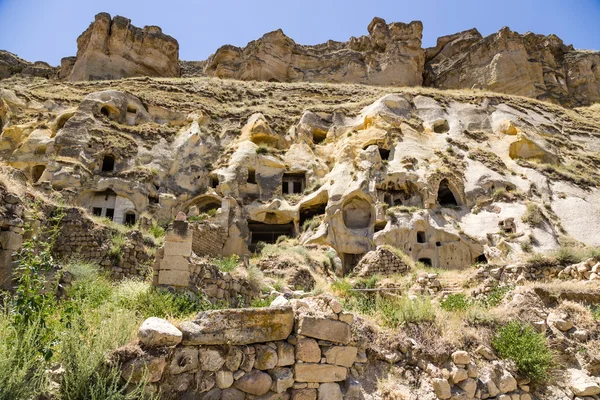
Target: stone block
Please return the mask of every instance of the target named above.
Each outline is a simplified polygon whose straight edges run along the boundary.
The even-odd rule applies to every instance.
[[[273,369],[270,373],[272,378],[272,382],[271,391],[278,393],[282,393],[286,391],[293,386],[294,382],[294,376],[292,370],[289,368],[278,367]]]
[[[347,367],[351,367],[355,361],[357,356],[357,348],[352,346],[334,346],[325,351],[325,356],[328,364],[332,364]]]
[[[278,359],[277,366],[287,366],[295,364],[295,350],[294,346],[286,342],[281,341],[277,343],[277,357]]]
[[[138,338],[141,344],[147,347],[151,347],[174,346],[180,343],[182,339],[182,333],[172,324],[166,320],[155,317],[150,317],[144,321],[138,330]]]
[[[298,325],[298,334],[305,336],[338,343],[347,344],[351,338],[351,330],[349,325],[341,321],[305,316],[300,318]]]
[[[319,386],[318,391],[318,400],[343,400],[343,396],[339,384],[335,383],[324,383]]]
[[[302,338],[304,339],[299,339],[295,348],[296,359],[305,362],[314,363],[318,363],[321,358],[321,350],[316,340],[308,338]]]
[[[251,394],[256,396],[260,396],[266,394],[269,390],[272,384],[272,379],[267,373],[256,370],[253,370],[245,375],[235,382],[234,386],[238,389],[246,393]]]
[[[164,249],[164,258],[169,258],[175,256],[190,257],[192,252],[192,244],[191,240],[189,241],[178,242],[165,240]]]
[[[277,365],[278,359],[276,350],[267,345],[255,345],[256,353],[254,365],[254,368],[260,370],[268,370],[272,369]]]
[[[294,315],[292,307],[230,309],[202,312],[194,322],[187,321],[180,324],[180,329],[183,334],[183,343],[187,345],[216,345],[226,343],[233,345],[241,345],[255,343],[260,343],[283,340],[289,336],[294,326]]]
[[[347,377],[347,369],[343,367],[326,364],[303,363],[294,365],[295,380],[299,382],[311,382],[315,383],[344,381]]]
[[[158,284],[161,285],[176,286],[185,287],[189,286],[189,281],[190,275],[188,271],[164,270],[160,269],[158,277]]]
[[[291,396],[291,400],[317,400],[317,393],[316,389],[302,388],[304,389],[298,389],[292,390]]]
[[[166,257],[161,260],[160,265],[160,270],[169,270],[186,271],[190,271],[190,264],[189,260],[185,257],[181,256],[169,256],[171,257]]]

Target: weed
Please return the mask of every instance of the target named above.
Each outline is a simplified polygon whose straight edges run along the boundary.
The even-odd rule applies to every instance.
[[[545,379],[549,370],[552,365],[552,354],[548,346],[546,338],[541,334],[536,332],[531,326],[523,324],[519,322],[513,321],[502,327],[498,331],[492,342],[494,348],[500,357],[512,360],[514,362],[520,373],[531,379],[532,382],[539,382]]]
[[[215,258],[211,259],[212,263],[218,267],[220,271],[225,272],[232,272],[239,264],[239,257],[235,254],[228,257]]]
[[[452,311],[465,311],[471,306],[471,302],[465,294],[461,293],[457,293],[455,294],[451,294],[447,296],[440,302],[440,306],[443,310],[451,312]]]
[[[523,222],[531,226],[539,226],[543,222],[545,218],[539,206],[534,203],[527,203],[526,211],[521,218]]]

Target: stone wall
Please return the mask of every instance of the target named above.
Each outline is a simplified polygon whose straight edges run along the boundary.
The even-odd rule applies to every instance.
[[[138,231],[128,232],[125,236],[125,242],[120,257],[111,256],[108,251],[112,245],[112,238],[116,233],[110,228],[97,224],[92,220],[80,208],[71,208],[66,210],[66,214],[61,221],[60,232],[56,240],[53,252],[56,257],[67,259],[74,258],[95,263],[101,266],[117,279],[128,277],[144,277],[148,275],[151,259],[151,255],[145,245],[142,233]]]
[[[206,237],[219,237],[223,232],[222,228],[208,224],[191,224],[182,220],[176,220],[171,226],[166,233],[164,246],[157,251],[154,266],[154,285],[178,289],[188,289],[202,294],[205,298],[214,303],[223,302],[232,307],[238,307],[251,304],[253,300],[260,296],[260,291],[247,280],[239,277],[234,277],[230,273],[220,271],[218,267],[207,261],[198,257],[192,249],[207,249],[212,245]],[[210,253],[205,251],[204,255],[219,255],[220,252]],[[215,249],[221,245],[212,244]],[[201,239],[197,240],[199,235]]]
[[[336,400],[360,398],[360,384],[356,381],[357,369],[367,361],[364,351],[358,348],[351,333],[353,315],[343,312],[340,304],[335,299],[320,297],[303,300],[292,300],[293,306],[230,310],[218,310],[201,313],[195,321],[184,321],[177,328],[164,320],[150,318],[143,323],[138,332],[139,350],[115,351],[122,364],[122,377],[134,385],[145,376],[150,380],[149,390],[161,393],[163,399],[195,398],[200,399],[311,399]],[[310,314],[314,309],[319,309],[319,314]],[[133,358],[124,354],[136,354]]]
[[[190,224],[193,234],[192,249],[194,253],[200,256],[206,255],[211,256],[220,256],[222,253],[223,247],[227,238],[227,230],[221,226],[207,222],[199,222],[197,223]]]
[[[19,197],[9,192],[3,190],[3,186],[0,186],[0,289],[9,289],[11,285],[13,268],[14,268],[13,253],[20,249],[23,241],[24,225],[24,208]]]

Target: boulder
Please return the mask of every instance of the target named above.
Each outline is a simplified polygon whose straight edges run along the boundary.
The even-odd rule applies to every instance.
[[[435,378],[432,382],[433,388],[435,393],[438,398],[443,400],[445,399],[449,399],[451,396],[451,387],[449,383],[446,379],[440,378]]]
[[[253,370],[243,376],[234,383],[235,388],[252,395],[259,396],[266,394],[269,390],[272,384],[272,379],[267,373],[257,370]]]
[[[299,339],[295,347],[295,355],[297,360],[304,362],[312,363],[316,363],[320,362],[321,358],[321,350],[316,340],[308,338]]]
[[[289,368],[278,367],[273,369],[270,373],[272,378],[272,382],[271,391],[278,393],[282,393],[293,386],[294,382],[294,376],[292,370]]]
[[[593,396],[600,394],[600,386],[597,380],[587,375],[581,370],[570,368],[568,371],[570,375],[570,379],[569,386],[575,395],[580,397]]]
[[[469,364],[470,360],[470,358],[469,354],[465,351],[457,351],[453,353],[452,353],[451,357],[453,362],[460,365],[465,365]]]
[[[138,76],[179,77],[179,52],[178,42],[173,38],[162,33],[161,29],[156,26],[147,26],[142,29],[133,26],[130,20],[119,16],[112,17],[106,13],[96,14],[95,21],[77,39],[78,50],[75,62],[72,67],[68,80],[73,81],[108,79],[117,79]]]
[[[154,357],[148,354],[129,361],[123,365],[121,375],[123,379],[134,384],[144,381],[151,383],[158,382],[161,378],[166,365],[166,360],[165,356]]]
[[[304,316],[300,318],[298,325],[298,334],[305,336],[338,343],[346,344],[350,341],[351,335],[350,326],[344,322],[322,318]]]
[[[146,347],[152,347],[175,346],[182,341],[182,332],[169,322],[163,319],[155,317],[150,317],[144,321],[138,330],[138,338],[141,344]]]
[[[267,345],[256,345],[255,347],[256,351],[255,355],[254,368],[260,370],[269,370],[275,367],[278,363],[278,359],[276,350]]]
[[[187,345],[212,345],[226,343],[233,345],[241,345],[255,343],[260,343],[287,339],[294,327],[294,314],[291,307],[269,307],[263,308],[229,309],[208,311],[200,314],[194,322],[187,321],[180,324],[180,328],[183,334],[183,343]]]

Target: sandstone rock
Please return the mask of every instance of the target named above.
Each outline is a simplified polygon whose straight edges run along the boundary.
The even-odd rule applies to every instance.
[[[225,367],[229,370],[233,372],[237,370],[240,366],[241,362],[242,362],[243,354],[242,350],[237,347],[231,347],[226,357],[225,363]]]
[[[196,348],[188,347],[180,347],[175,349],[174,354],[173,352],[172,360],[169,366],[169,371],[172,375],[176,375],[181,373],[190,371],[194,371],[198,368],[199,364],[198,355],[198,351]]]
[[[287,342],[277,342],[277,366],[287,366],[295,364],[295,347]]]
[[[369,35],[351,39],[344,43],[335,42],[314,46],[302,46],[297,44],[280,30],[268,33],[261,38],[248,44],[245,48],[230,46],[224,46],[208,59],[204,71],[207,75],[225,78],[287,82],[302,81],[361,83],[368,83],[380,85],[391,84],[402,86],[413,86],[421,84],[424,58],[423,51],[420,47],[422,28],[422,24],[416,21],[409,24],[397,23],[387,24],[381,18],[375,18],[368,27]]]
[[[432,380],[433,389],[434,388],[435,393],[438,398],[443,400],[445,399],[449,399],[451,396],[451,387],[447,380],[442,378],[436,378]]]
[[[254,368],[260,370],[268,370],[273,368],[278,364],[278,359],[276,350],[267,345],[255,345],[256,353],[254,365]]]
[[[138,338],[141,344],[147,347],[151,347],[174,346],[180,343],[182,339],[182,332],[177,329],[173,324],[163,319],[154,317],[150,317],[143,322],[138,331]]]
[[[313,363],[318,363],[321,359],[321,350],[316,340],[308,338],[304,339],[299,339],[297,344],[295,347],[295,353],[296,359],[304,362]]]
[[[284,306],[288,304],[289,302],[289,300],[282,294],[277,297],[271,302],[271,306],[276,307]]]
[[[573,338],[578,341],[581,342],[585,342],[587,341],[589,337],[589,333],[588,331],[583,329],[580,329],[573,332]]]
[[[154,382],[158,382],[161,378],[166,365],[166,359],[164,356],[154,357],[147,355],[130,361],[129,361],[123,366],[121,375],[123,379],[132,383],[132,384],[136,384],[144,380],[150,383]]]
[[[487,360],[495,360],[496,358],[492,350],[487,347],[483,345],[480,345],[476,350],[476,352],[482,356]]]
[[[298,389],[292,390],[291,397],[292,400],[317,400],[317,390],[315,389],[306,388],[302,389]]]
[[[230,371],[225,370],[221,370],[216,373],[216,382],[217,386],[221,389],[225,389],[230,387],[233,383],[234,382],[233,373]]]
[[[474,398],[477,387],[477,383],[476,379],[468,378],[463,381],[462,381],[457,385],[463,390],[464,390],[468,398]]]
[[[210,390],[202,397],[202,400],[220,400],[222,396],[222,390],[218,388],[214,388]]]
[[[230,387],[222,391],[221,396],[221,400],[244,400],[245,398],[245,393],[242,391],[235,388]]]
[[[337,343],[347,344],[350,340],[350,327],[348,324],[338,321],[321,318],[304,316],[299,318],[298,327],[298,334],[323,340],[325,340]]]
[[[294,323],[294,315],[291,307],[283,307],[279,308],[269,307],[270,308],[232,309],[208,311],[200,314],[195,322],[186,321],[180,324],[180,328],[183,333],[183,343],[187,345],[201,345],[220,344],[226,342],[237,345],[283,340],[290,336]]]
[[[547,318],[547,323],[555,327],[561,331],[565,332],[569,330],[573,327],[573,321],[569,320],[562,316],[555,313],[550,313]]]
[[[343,397],[340,386],[336,383],[324,383],[319,386],[318,391],[318,400],[343,400]]]
[[[200,348],[198,353],[200,368],[205,371],[210,371],[212,372],[217,371],[225,364],[225,360],[219,350],[210,347],[208,348]]]
[[[513,391],[517,389],[517,381],[508,371],[504,370],[499,378],[497,387],[500,393],[508,393]]]
[[[468,374],[466,370],[464,368],[460,368],[454,367],[451,371],[450,376],[452,380],[453,383],[456,384],[468,378]]]
[[[246,393],[251,394],[256,396],[260,396],[266,394],[269,390],[272,384],[272,380],[270,376],[266,373],[257,370],[253,370],[245,375],[235,382],[234,387]]]
[[[326,358],[327,363],[341,366],[350,368],[356,360],[357,354],[357,348],[352,346],[333,346],[323,353]]]
[[[154,26],[149,26],[142,29],[132,26],[130,20],[119,16],[112,18],[108,13],[101,13],[96,16],[95,20],[85,32],[77,40],[78,47],[77,56],[68,79],[72,81],[106,79],[116,79],[135,76],[146,76],[175,77],[179,76],[178,44],[175,39],[162,33],[161,28]]]
[[[279,367],[274,369],[270,372],[273,382],[271,388],[272,391],[278,393],[282,393],[293,386],[294,382],[294,376],[292,370],[289,368],[283,368]]]
[[[295,380],[299,382],[336,382],[345,380],[347,376],[347,369],[343,367],[324,364],[303,363],[294,365],[294,370]]]
[[[594,396],[600,394],[600,386],[596,379],[590,377],[580,370],[569,368],[568,371],[570,375],[570,382],[569,384],[570,388],[576,396]]]
[[[453,353],[452,352],[451,358],[452,356],[452,361],[456,364],[462,365],[466,365],[470,363],[470,358],[469,354],[465,351],[457,351]]]

